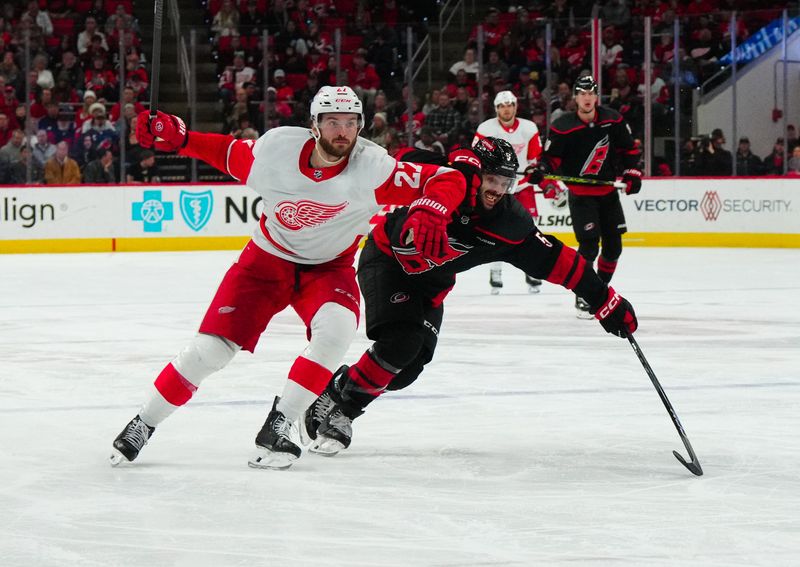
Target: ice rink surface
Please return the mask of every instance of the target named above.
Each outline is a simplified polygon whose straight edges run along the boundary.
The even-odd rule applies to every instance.
[[[305,345],[304,330],[291,310],[274,319],[255,355],[243,354],[204,384],[189,404],[163,423],[134,465],[112,469],[107,462],[112,440],[137,410],[156,374],[192,336],[220,278],[237,252],[0,256],[0,563],[3,567],[96,566],[461,566],[604,565],[797,566],[800,556],[800,250],[626,248],[614,286],[634,304],[640,321],[639,341],[683,423],[706,473],[694,478],[670,453],[685,448],[628,342],[606,334],[596,322],[575,319],[571,293],[547,283],[541,295],[527,295],[521,273],[507,266],[502,295],[488,294],[488,266],[463,275],[448,302],[437,357],[416,385],[378,400],[356,424],[353,444],[348,453],[329,459],[307,454],[285,473],[247,468],[253,440],[292,361]],[[353,363],[368,344],[361,328],[346,360]]]

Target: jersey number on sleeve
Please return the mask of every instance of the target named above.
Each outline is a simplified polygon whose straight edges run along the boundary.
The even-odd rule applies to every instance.
[[[422,166],[418,164],[410,162],[397,162],[398,169],[395,173],[394,180],[394,184],[399,187],[415,189],[419,189],[421,185],[421,178]],[[404,170],[410,170],[410,173]]]

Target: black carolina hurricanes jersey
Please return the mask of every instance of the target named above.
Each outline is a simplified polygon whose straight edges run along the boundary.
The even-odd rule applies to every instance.
[[[556,174],[573,177],[582,177],[613,182],[624,169],[637,167],[640,153],[635,147],[630,128],[621,115],[614,110],[599,106],[593,122],[588,123],[581,121],[576,112],[565,114],[552,123],[544,149],[543,156]],[[614,190],[612,186],[600,186],[572,185],[567,183],[571,191],[577,195],[597,195],[609,193]]]

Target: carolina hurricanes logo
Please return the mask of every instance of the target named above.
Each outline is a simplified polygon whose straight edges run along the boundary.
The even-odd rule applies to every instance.
[[[346,201],[337,205],[332,205],[305,200],[296,202],[286,201],[277,204],[274,209],[277,220],[284,226],[291,230],[299,230],[318,226],[327,222],[335,217],[348,206],[349,202]]]
[[[597,175],[600,171],[608,155],[609,147],[609,136],[605,135],[594,147],[591,154],[584,164],[580,172],[580,175],[587,175],[585,174]]]

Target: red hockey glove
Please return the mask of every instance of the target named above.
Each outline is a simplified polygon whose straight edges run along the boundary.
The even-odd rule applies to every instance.
[[[168,152],[175,152],[185,147],[188,141],[188,133],[184,122],[179,117],[158,111],[155,117],[151,118],[148,112],[144,111],[137,116],[136,135],[141,146],[147,148],[154,147],[158,150]]]
[[[638,169],[632,168],[624,171],[622,175],[622,181],[626,184],[625,191],[626,195],[636,194],[641,190],[642,180],[642,171]]]
[[[611,287],[609,287],[607,300],[593,313],[603,327],[607,332],[623,338],[628,334],[633,334],[638,327],[638,322],[633,307],[626,299],[621,296]]]
[[[567,203],[568,192],[560,184],[560,183],[554,180],[544,180],[539,185],[542,190],[543,197],[549,199],[553,199],[553,205],[557,208],[563,208]]]
[[[449,220],[445,207],[433,199],[422,197],[412,203],[405,221],[401,229],[401,241],[407,244],[413,240],[417,252],[428,258],[439,258],[443,252],[449,248],[446,228]]]

